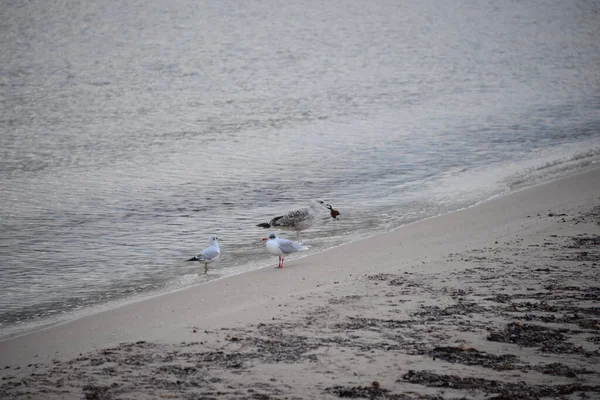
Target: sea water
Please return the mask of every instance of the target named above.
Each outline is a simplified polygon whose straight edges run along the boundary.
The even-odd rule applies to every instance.
[[[364,0],[300,1],[135,0],[3,1],[0,18],[0,334],[12,334],[39,324],[61,320],[150,295],[275,265],[260,239],[268,232],[255,226],[315,198],[324,198],[343,214],[340,221],[323,218],[302,236],[310,253],[393,229],[403,224],[466,207],[508,191],[597,165],[600,153],[600,3],[595,1],[532,0],[528,1]],[[222,257],[202,276],[203,265],[183,261],[205,248],[211,233],[222,237]]]

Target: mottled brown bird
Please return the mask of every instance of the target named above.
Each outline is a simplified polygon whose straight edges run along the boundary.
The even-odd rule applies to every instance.
[[[314,223],[321,207],[326,207],[326,202],[322,199],[314,199],[309,202],[309,207],[290,211],[283,215],[275,217],[267,223],[261,223],[256,226],[266,228],[277,228],[296,231],[297,240],[301,240],[300,230],[301,231],[311,228]]]
[[[337,210],[333,208],[330,204],[327,204],[327,208],[330,210],[330,214],[333,219],[338,219],[336,218],[342,214]]]

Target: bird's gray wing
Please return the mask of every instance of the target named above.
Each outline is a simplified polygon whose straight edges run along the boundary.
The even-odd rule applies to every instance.
[[[208,247],[200,252],[197,256],[198,259],[202,261],[208,260],[212,260],[220,255],[220,250],[214,247]]]
[[[279,242],[279,247],[281,251],[285,254],[290,254],[299,251],[302,247],[299,243],[284,239],[280,239]]]

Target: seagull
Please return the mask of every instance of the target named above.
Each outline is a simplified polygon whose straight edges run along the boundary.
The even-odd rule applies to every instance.
[[[284,257],[288,255],[302,250],[308,249],[299,242],[280,238],[274,233],[270,233],[269,238],[263,238],[262,241],[267,241],[266,246],[267,250],[272,254],[278,256],[279,262],[277,268],[283,268]]]
[[[280,229],[296,231],[296,236],[297,240],[301,240],[300,231],[306,230],[312,226],[316,218],[317,214],[320,210],[320,206],[326,207],[327,205],[323,199],[314,199],[309,202],[309,207],[290,211],[283,215],[275,217],[268,223],[262,223],[257,225],[258,227],[267,228],[280,228]]]
[[[220,255],[220,250],[218,242],[219,238],[214,235],[209,236],[209,241],[210,245],[201,251],[197,256],[193,257],[186,261],[198,261],[205,264],[205,269],[204,274],[207,274],[208,268],[208,264],[216,260]]]

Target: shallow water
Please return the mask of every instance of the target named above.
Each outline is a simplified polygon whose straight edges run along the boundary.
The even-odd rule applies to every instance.
[[[266,0],[240,3],[209,1],[106,1],[5,2],[0,11],[0,105],[0,332],[11,333],[29,324],[88,312],[93,308],[275,264],[260,240],[266,232],[254,225],[320,196],[342,212],[342,221],[327,220],[302,235],[311,253],[413,221],[468,206],[504,192],[596,165],[600,157],[600,3],[592,1],[467,2],[423,1],[301,1],[290,4]],[[222,257],[212,265],[208,276],[198,276],[201,265],[182,262],[206,246],[211,232],[223,237]]]

